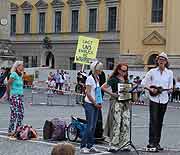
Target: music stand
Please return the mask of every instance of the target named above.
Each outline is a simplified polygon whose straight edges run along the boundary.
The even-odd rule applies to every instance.
[[[129,110],[130,114],[129,129],[129,141],[120,148],[119,150],[124,149],[122,148],[126,147],[130,145],[135,151],[137,155],[139,155],[139,153],[136,148],[132,141],[132,96],[131,98]],[[135,93],[135,89],[136,90],[138,86],[133,87],[131,90],[127,91],[132,94],[134,91]]]

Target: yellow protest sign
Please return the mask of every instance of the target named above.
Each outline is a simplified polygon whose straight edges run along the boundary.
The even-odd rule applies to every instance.
[[[97,50],[99,43],[99,39],[86,37],[82,36],[79,36],[77,48],[75,56],[75,60],[74,61],[75,63],[86,64],[90,64],[90,62],[91,60],[96,58]]]

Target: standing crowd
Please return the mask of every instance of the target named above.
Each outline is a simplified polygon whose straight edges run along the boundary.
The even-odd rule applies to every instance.
[[[47,80],[48,86],[49,88],[53,88],[57,90],[63,90],[63,87],[65,91],[69,91],[70,89],[70,78],[69,73],[63,70],[59,71],[59,69],[57,69],[57,71],[53,74],[51,71],[48,76],[48,82]]]

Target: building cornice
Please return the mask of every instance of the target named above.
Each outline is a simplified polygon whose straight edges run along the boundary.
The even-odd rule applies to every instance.
[[[16,3],[11,2],[10,5],[11,11],[17,11],[19,7]]]
[[[80,0],[68,0],[67,3],[68,5],[69,3],[70,7],[80,6],[82,3],[82,1]]]
[[[36,8],[41,9],[46,9],[48,6],[48,2],[47,4],[44,0],[40,0],[35,4]]]
[[[55,8],[64,7],[65,4],[64,3],[62,0],[53,0],[51,3],[52,7]]]
[[[98,5],[100,2],[100,0],[85,0],[85,3],[88,5]]]
[[[116,4],[120,3],[120,0],[105,0],[105,3],[108,5],[112,4]]]
[[[24,10],[32,10],[33,6],[30,2],[26,1],[25,1],[19,6]]]

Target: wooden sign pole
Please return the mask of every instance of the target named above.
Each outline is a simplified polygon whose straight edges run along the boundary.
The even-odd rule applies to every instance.
[[[83,64],[82,67],[81,71],[84,72],[85,64]]]

